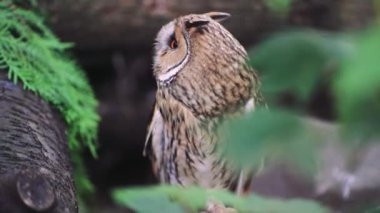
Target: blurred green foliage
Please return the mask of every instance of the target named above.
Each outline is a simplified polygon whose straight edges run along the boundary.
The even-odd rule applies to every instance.
[[[283,200],[266,198],[255,195],[253,195],[243,198],[237,196],[227,191],[211,189],[207,190],[196,187],[181,188],[173,186],[162,185],[154,187],[140,188],[121,189],[113,191],[113,196],[116,202],[123,206],[128,207],[138,212],[150,213],[161,212],[181,213],[184,212],[198,212],[206,207],[207,202],[215,202],[224,203],[226,207],[230,207],[235,209],[239,212],[260,212],[283,213],[303,212],[314,213],[321,213],[328,212],[328,210],[321,206],[313,202],[301,199],[297,199],[285,201]]]
[[[285,92],[289,92],[295,95],[298,100],[304,103],[309,99],[317,86],[324,77],[330,77],[329,74],[341,64],[342,60],[352,53],[353,45],[350,35],[336,34],[327,33],[311,30],[296,31],[284,32],[272,36],[261,43],[256,47],[249,51],[251,65],[259,72],[262,79],[262,91],[266,100],[271,104]]]
[[[352,133],[359,137],[374,136],[374,134],[379,134],[380,126],[380,28],[376,27],[368,30],[359,35],[355,41],[355,50],[352,55],[344,60],[341,71],[335,80],[334,84],[335,88],[334,92],[337,100],[337,110],[341,123],[347,126],[345,134]]]
[[[270,10],[276,14],[283,15],[284,15],[289,11],[292,1],[293,0],[265,0],[264,2]]]
[[[227,123],[221,132],[221,137],[229,147],[222,147],[223,151],[225,149],[226,156],[233,162],[235,162],[237,167],[250,168],[256,168],[260,167],[264,159],[279,160],[287,160],[303,169],[311,174],[315,171],[316,164],[314,154],[309,151],[315,149],[315,140],[310,132],[303,126],[300,118],[285,110],[273,109],[269,110],[260,108],[253,113]],[[228,141],[233,141],[233,143],[228,143]]]
[[[239,120],[230,122],[229,132],[226,141],[235,141],[229,144],[228,152],[231,159],[247,166],[257,166],[260,162],[260,158],[276,155],[291,160],[310,173],[315,165],[315,146],[319,138],[305,128],[300,118],[305,114],[302,107],[289,112],[278,106],[274,105],[285,94],[291,93],[302,104],[308,102],[314,94],[315,90],[322,82],[329,86],[328,90],[336,100],[335,109],[337,119],[343,127],[343,136],[347,142],[359,140],[365,142],[367,138],[378,134],[380,126],[380,29],[377,25],[365,31],[348,34],[335,34],[310,30],[302,31],[283,32],[269,38],[250,50],[251,65],[260,72],[262,79],[262,90],[269,105],[269,110],[257,110],[250,115]]]

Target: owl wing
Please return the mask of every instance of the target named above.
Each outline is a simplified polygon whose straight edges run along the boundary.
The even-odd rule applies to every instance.
[[[151,121],[148,127],[148,130],[145,142],[143,153],[144,157],[148,155],[151,159],[154,173],[157,174],[158,165],[160,165],[161,148],[160,148],[164,143],[164,124],[162,116],[156,104],[155,104],[153,108]]]

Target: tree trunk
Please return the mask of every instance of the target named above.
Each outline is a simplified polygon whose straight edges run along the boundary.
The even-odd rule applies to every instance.
[[[67,140],[65,132],[66,128],[63,121],[52,108],[44,101],[32,93],[23,89],[20,85],[16,85],[6,79],[5,73],[0,69],[0,188],[0,212],[67,212],[72,213],[78,211],[70,161]]]
[[[306,26],[332,30],[357,29],[368,25],[373,20],[374,14],[373,1],[351,0],[334,1],[324,0],[298,0],[292,1],[290,12],[287,16],[279,16],[268,8],[264,0],[183,0],[144,0],[138,1],[130,0],[38,0],[38,6],[47,13],[50,25],[57,35],[65,41],[74,42],[79,49],[89,50],[100,49],[117,49],[138,50],[151,48],[156,34],[162,25],[178,16],[193,13],[202,13],[212,11],[219,11],[231,13],[232,17],[223,24],[241,43],[252,44],[269,32],[281,29],[285,25]]]
[[[62,1],[42,0],[38,2],[39,7],[47,13],[50,25],[57,35],[65,41],[74,42],[81,49],[93,49],[98,48],[118,49],[135,47],[139,50],[144,49],[151,48],[156,34],[162,25],[178,16],[193,13],[202,13],[212,11],[219,11],[231,13],[232,17],[223,24],[241,41],[246,42],[251,41],[257,37],[257,32],[263,32],[269,26],[274,26],[268,23],[268,11],[263,0],[235,0],[231,1],[219,0],[144,0],[140,1],[128,0],[68,0]]]

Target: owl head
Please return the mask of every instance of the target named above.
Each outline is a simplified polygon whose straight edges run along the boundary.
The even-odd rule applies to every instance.
[[[154,74],[159,84],[167,84],[171,82],[181,70],[183,70],[192,57],[192,51],[210,51],[205,45],[203,50],[193,48],[194,42],[207,33],[209,34],[208,38],[213,40],[218,39],[214,35],[220,32],[211,32],[208,28],[213,25],[225,29],[218,23],[230,17],[229,13],[217,12],[211,12],[203,14],[193,14],[180,17],[170,22],[161,28],[156,38],[154,62]]]

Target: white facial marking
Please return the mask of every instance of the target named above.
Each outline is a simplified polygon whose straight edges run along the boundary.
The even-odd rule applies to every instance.
[[[177,74],[185,65],[188,62],[189,58],[189,54],[188,49],[185,58],[180,62],[182,63],[176,64],[168,69],[169,71],[160,75],[158,75],[158,80],[162,82],[166,82],[171,80],[169,79],[173,79]]]
[[[159,55],[168,48],[168,40],[173,33],[175,29],[175,25],[174,21],[172,21],[162,27],[157,35],[156,39],[155,48],[157,55],[155,56]]]

